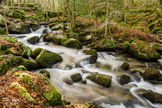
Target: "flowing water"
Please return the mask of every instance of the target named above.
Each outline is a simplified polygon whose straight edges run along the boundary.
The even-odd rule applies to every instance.
[[[113,52],[98,52],[98,59],[96,63],[94,64],[89,64],[88,58],[90,57],[89,55],[85,55],[82,51],[83,49],[80,50],[68,48],[61,46],[55,45],[51,43],[44,42],[42,41],[34,45],[28,43],[27,40],[29,37],[36,36],[41,36],[44,29],[47,28],[48,32],[51,30],[47,27],[43,26],[38,30],[29,34],[22,34],[20,35],[16,34],[12,34],[12,36],[18,38],[18,41],[21,41],[32,49],[39,47],[46,49],[59,54],[63,57],[63,61],[60,63],[55,65],[51,68],[45,68],[49,73],[50,71],[52,84],[60,91],[62,95],[62,99],[71,100],[72,104],[87,103],[92,102],[97,103],[97,104],[106,108],[150,108],[151,106],[157,108],[162,108],[162,104],[154,104],[138,95],[139,92],[142,92],[142,90],[149,90],[149,89],[155,92],[162,94],[162,85],[154,84],[154,85],[145,81],[137,74],[131,74],[128,72],[122,71],[120,68],[121,64],[126,61],[130,63],[130,68],[140,68],[149,67],[147,62],[141,62],[127,56],[123,55],[119,55]],[[92,72],[97,72],[101,74],[110,75],[112,76],[112,84],[110,88],[106,88],[99,85],[89,80],[87,80],[87,84],[83,84],[79,82],[72,85],[67,85],[64,81],[65,78],[69,78],[71,74],[77,73],[81,73],[83,79],[87,79],[85,77],[91,73],[86,73],[82,72],[82,70],[86,70]],[[117,76],[124,73],[131,77],[131,82],[123,86],[119,84],[117,80]],[[40,71],[38,70],[34,70],[34,72],[38,73]],[[86,47],[83,48],[86,49]]]

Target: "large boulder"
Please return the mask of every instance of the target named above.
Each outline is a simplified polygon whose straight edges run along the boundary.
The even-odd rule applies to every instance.
[[[51,52],[51,51],[46,50],[42,50],[40,54],[37,56],[36,61],[38,63],[42,66],[45,67],[52,67],[54,64],[62,61],[62,58],[59,54]]]
[[[76,39],[72,38],[69,39],[64,42],[63,41],[63,46],[73,48],[82,49],[83,46],[81,42]]]
[[[130,82],[130,76],[123,74],[121,75],[119,75],[118,78],[118,82],[122,85],[126,84]]]
[[[159,78],[160,76],[160,71],[158,69],[150,68],[146,68],[145,71],[140,73],[143,77],[145,80],[155,80]]]
[[[38,63],[36,61],[27,59],[23,59],[22,64],[23,65],[29,70],[38,69],[40,67]]]
[[[36,48],[33,50],[32,51],[32,55],[30,55],[34,58],[35,58],[40,54],[43,49],[44,48],[38,48],[40,47]]]
[[[38,36],[34,36],[27,39],[27,41],[31,44],[35,44],[39,42],[40,38]]]
[[[158,61],[156,60],[160,58],[160,54],[153,48],[149,46],[150,45],[146,43],[143,41],[135,41],[129,45],[129,50],[127,51],[137,59],[145,61]]]
[[[30,26],[22,22],[18,22],[20,23],[13,23],[8,26],[8,29],[9,33],[13,33],[18,34],[16,33],[20,34],[24,34],[29,33],[31,32],[30,27]]]
[[[82,77],[80,73],[76,73],[70,76],[73,81],[73,82],[77,82],[82,80]]]
[[[83,50],[83,54],[84,53],[88,55],[91,55],[89,63],[90,62],[91,63],[95,63],[97,61],[98,55],[96,50],[92,49],[88,50]]]
[[[94,81],[96,83],[105,87],[110,87],[111,83],[111,76],[108,76],[96,73],[93,73],[89,75],[85,78],[92,80],[90,81]]]
[[[61,40],[66,37],[62,35],[55,35],[57,36],[53,36],[53,40],[52,41],[54,44],[61,45]]]
[[[162,95],[158,93],[156,93],[150,90],[149,90],[145,93],[141,95],[153,103],[161,103],[162,105]]]

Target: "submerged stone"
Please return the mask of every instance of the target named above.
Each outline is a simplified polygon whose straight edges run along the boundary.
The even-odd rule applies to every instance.
[[[142,75],[142,77],[146,80],[154,80],[159,78],[160,76],[160,71],[158,69],[150,68],[146,68],[144,72],[140,74]]]
[[[126,84],[130,82],[130,76],[123,74],[119,76],[118,77],[118,82],[122,85]]]
[[[83,50],[83,54],[84,53],[88,55],[91,55],[89,63],[90,62],[91,63],[95,63],[97,61],[98,55],[96,50],[92,49],[88,50]]]
[[[35,44],[39,43],[40,38],[38,36],[34,36],[27,39],[27,41],[31,44]]]
[[[121,66],[122,69],[124,70],[128,70],[129,68],[129,64],[126,62],[124,62]]]

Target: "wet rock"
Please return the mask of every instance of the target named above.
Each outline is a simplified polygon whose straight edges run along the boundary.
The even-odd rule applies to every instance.
[[[25,66],[28,70],[38,69],[40,66],[39,65],[36,61],[27,59],[23,59],[23,60],[21,64]]]
[[[36,61],[37,63],[44,67],[52,67],[54,64],[62,61],[62,58],[59,54],[51,52],[51,51],[46,50],[42,50],[40,54],[37,56]]]
[[[85,80],[81,80],[81,83],[86,84],[88,82]]]
[[[14,23],[16,24],[13,23],[8,26],[8,29],[9,33],[13,33],[18,34],[16,33],[20,34],[24,34],[29,33],[31,32],[30,27],[30,26],[22,22],[18,22],[20,23]]]
[[[158,93],[156,93],[150,90],[149,90],[145,93],[141,95],[153,103],[161,103],[162,105],[162,95]]]
[[[160,75],[160,71],[158,69],[150,68],[146,68],[144,72],[142,73],[140,73],[145,80],[153,80],[158,79]]]
[[[38,36],[34,36],[27,39],[27,40],[30,44],[34,44],[39,43],[40,38]]]
[[[72,85],[73,84],[73,80],[69,78],[66,78],[65,81],[67,84]]]
[[[48,31],[49,30],[45,29],[41,32],[44,34],[48,33]]]
[[[92,74],[87,76],[86,78],[91,80],[92,81],[96,82],[96,83],[105,87],[110,87],[111,83],[111,76],[102,75],[97,73],[92,73]]]
[[[39,73],[43,74],[44,76],[50,78],[50,73],[46,70],[42,69],[42,71],[41,69]]]
[[[150,44],[148,44],[143,41],[136,41],[130,44],[129,45],[129,51],[128,52],[137,59],[139,60],[148,61],[158,61],[156,60],[160,58],[160,54],[153,48],[148,45]]]
[[[82,49],[83,46],[81,42],[76,39],[72,38],[69,39],[64,42],[63,41],[63,46],[73,48]]]
[[[77,82],[82,80],[82,77],[80,73],[76,73],[70,76],[73,81],[73,82]]]
[[[129,64],[126,62],[124,62],[121,66],[122,69],[124,70],[128,70],[129,68]]]
[[[31,56],[35,58],[38,56],[43,49],[44,48],[38,48],[40,47],[37,48],[32,51],[32,55]]]
[[[95,63],[96,62],[98,57],[97,52],[96,50],[92,49],[88,50],[83,50],[83,54],[84,53],[88,55],[91,55],[89,63],[90,62],[91,63]]]
[[[31,24],[31,27],[33,31],[35,31],[39,29],[40,27],[40,25],[36,24]]]
[[[62,34],[63,31],[59,31],[61,30],[57,31],[52,31],[48,33],[41,35],[42,38],[43,36],[43,41],[46,42],[51,42],[53,40],[53,36]]]
[[[54,44],[61,45],[61,40],[66,37],[62,35],[55,35],[57,36],[53,36],[53,40],[52,41]]]
[[[122,85],[126,84],[130,82],[130,76],[123,74],[119,76],[118,77],[118,82]]]

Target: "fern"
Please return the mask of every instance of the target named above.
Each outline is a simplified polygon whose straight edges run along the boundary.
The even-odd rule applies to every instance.
[[[29,58],[31,54],[31,50],[25,45],[22,45],[23,53],[22,51],[22,56],[25,55],[25,52]]]

